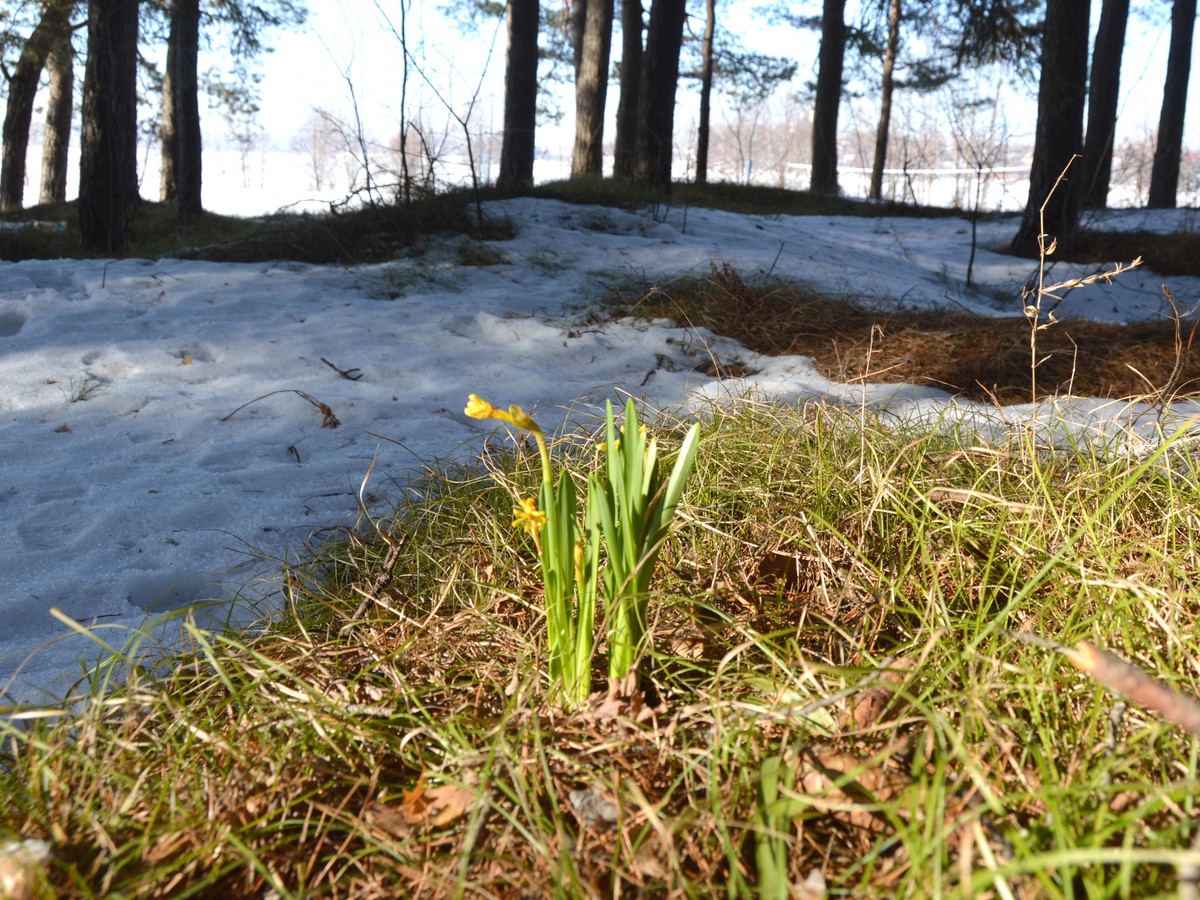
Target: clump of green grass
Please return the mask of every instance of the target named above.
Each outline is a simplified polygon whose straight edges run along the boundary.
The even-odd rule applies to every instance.
[[[91,375],[85,375],[77,379],[73,377],[69,380],[68,390],[65,392],[69,403],[85,402],[94,398],[103,392],[107,387],[106,383]]]
[[[601,692],[572,713],[549,704],[540,577],[532,550],[512,532],[512,493],[537,485],[540,462],[527,448],[487,452],[487,467],[438,466],[417,482],[393,520],[369,538],[351,536],[283,576],[284,609],[267,630],[219,636],[178,620],[188,651],[147,673],[130,664],[123,679],[100,678],[64,709],[8,709],[2,737],[0,837],[43,838],[54,851],[39,883],[44,896],[424,896],[777,895],[801,883],[852,896],[1151,896],[1175,890],[1181,866],[1195,861],[1196,739],[1108,693],[1053,652],[1012,638],[1016,631],[1071,645],[1081,637],[1106,646],[1184,692],[1198,692],[1197,595],[1200,589],[1197,469],[1189,458],[1112,459],[1085,448],[1051,454],[1015,439],[985,444],[944,427],[915,427],[825,406],[787,408],[748,401],[709,409],[681,518],[650,591],[651,650],[635,692]],[[570,451],[579,435],[558,449],[580,479],[594,453]],[[683,427],[659,425],[663,445],[679,442]]]

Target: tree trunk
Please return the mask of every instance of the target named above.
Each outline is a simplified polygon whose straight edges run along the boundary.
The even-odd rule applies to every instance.
[[[59,44],[65,35],[69,41],[70,15],[73,5],[62,0],[53,0],[43,7],[40,20],[25,45],[9,80],[9,93],[2,132],[3,147],[0,156],[0,212],[22,209],[26,170],[26,159],[34,102],[40,78],[51,49]]]
[[[1106,206],[1112,167],[1113,143],[1119,96],[1119,79],[1130,0],[1104,0],[1094,45],[1088,98],[1087,125],[1082,166],[1083,205],[1090,209],[1102,209]]]
[[[587,9],[581,56],[578,61],[576,83],[576,118],[571,170],[572,177],[602,176],[603,164],[603,135],[614,10],[614,0],[587,0]]]
[[[576,79],[578,79],[584,53],[584,46],[588,12],[588,0],[568,0],[569,15],[567,24],[572,48],[572,61]]]
[[[60,39],[51,49],[47,59],[49,74],[49,90],[43,138],[43,151],[39,202],[45,204],[65,202],[71,127],[74,105],[74,54],[69,26],[62,34]]]
[[[163,82],[162,127],[162,156],[160,198],[163,202],[176,202],[180,216],[196,214],[202,211],[202,140],[200,126],[198,64],[200,9],[199,0],[172,0],[170,8],[170,25],[166,66]]]
[[[137,95],[136,86],[138,19],[138,0],[89,0],[87,59],[83,92],[83,116],[81,150],[79,212],[81,234],[84,247],[106,253],[116,253],[124,247],[128,237],[127,211],[136,198],[130,187],[136,184]]]
[[[637,153],[635,176],[641,182],[662,190],[670,189],[673,151],[673,121],[683,27],[686,19],[685,0],[652,0],[646,46],[645,64],[642,74]]]
[[[813,120],[811,191],[818,193],[838,193],[837,123],[840,103],[845,45],[845,29],[844,20],[845,0],[824,0],[818,72]]]
[[[504,123],[500,165],[497,182],[500,187],[524,189],[532,186],[535,149],[539,16],[539,0],[509,0],[507,10],[508,43],[505,82]]]
[[[868,195],[870,199],[881,200],[884,168],[886,163],[894,82],[893,74],[899,47],[900,24],[902,9],[902,0],[890,0],[887,37],[881,84],[881,107],[877,130],[870,186]]]
[[[640,0],[621,0],[622,56],[619,77],[620,92],[616,120],[616,133],[614,153],[614,177],[632,178],[635,174],[643,55],[642,33],[643,27],[643,8]]]
[[[1079,179],[1073,171],[1055,188],[1056,181],[1075,155],[1081,152],[1084,107],[1086,91],[1090,0],[1048,0],[1043,41],[1034,152],[1031,170],[1029,194],[1022,221],[1011,247],[1013,254],[1037,257],[1041,248],[1040,235],[1045,234],[1047,242],[1056,239],[1060,246],[1069,247],[1078,224],[1080,196]],[[1043,233],[1042,211],[1045,204]]]
[[[715,0],[706,0],[706,19],[701,48],[702,61],[701,68],[701,82],[695,180],[696,184],[705,184],[707,180],[710,128],[711,98],[713,75],[713,64],[712,53],[715,28]]]
[[[1182,143],[1194,26],[1197,13],[1197,0],[1175,0],[1172,10],[1171,38],[1155,154],[1151,174],[1148,201],[1149,208],[1175,208],[1180,169]]]

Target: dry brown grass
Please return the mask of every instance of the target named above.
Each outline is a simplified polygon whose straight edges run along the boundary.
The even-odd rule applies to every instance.
[[[1130,259],[1141,255],[1147,268],[1162,276],[1181,276],[1200,277],[1200,233],[1186,232],[1163,234],[1144,232],[1117,232],[1081,231],[1074,235],[1070,253],[1066,258],[1073,262],[1107,264],[1116,259]]]
[[[726,263],[705,278],[677,281],[617,310],[619,314],[671,319],[682,325],[701,326],[738,340],[752,350],[769,355],[805,355],[814,359],[822,376],[841,382],[911,383],[941,388],[972,399],[1008,403],[1030,400],[1029,322],[1022,316],[990,318],[958,310],[874,310],[849,298],[820,293],[795,284],[760,286],[748,284]],[[1070,394],[1104,397],[1130,397],[1147,395],[1169,384],[1178,359],[1181,365],[1173,387],[1182,392],[1192,391],[1200,377],[1200,361],[1193,346],[1195,322],[1184,322],[1179,342],[1173,321],[1165,320],[1125,326],[1081,320],[1061,322],[1039,334],[1038,396]]]

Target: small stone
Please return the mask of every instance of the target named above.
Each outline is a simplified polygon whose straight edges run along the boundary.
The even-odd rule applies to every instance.
[[[34,897],[37,884],[43,880],[38,878],[43,869],[43,865],[50,856],[51,848],[47,842],[35,839],[27,839],[22,841],[6,841],[0,844],[0,897],[22,900]]]

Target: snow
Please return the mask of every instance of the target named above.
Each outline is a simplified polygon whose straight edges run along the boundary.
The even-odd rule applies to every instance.
[[[345,267],[288,263],[226,264],[186,261],[24,261],[0,267],[0,607],[0,690],[21,701],[62,695],[97,652],[50,612],[52,607],[118,645],[152,615],[208,599],[239,597],[244,604],[277,597],[278,562],[361,525],[360,502],[384,515],[424,460],[476,454],[494,424],[467,419],[461,410],[472,391],[499,405],[522,404],[546,427],[589,421],[603,401],[627,390],[654,408],[702,407],[716,397],[756,394],[785,401],[868,402],[903,416],[957,416],[979,428],[996,427],[997,413],[928,388],[900,385],[842,385],[825,380],[804,357],[762,358],[722,337],[663,324],[588,322],[583,309],[615,281],[653,285],[727,261],[745,276],[769,272],[869,300],[911,306],[954,304],[990,315],[1015,313],[1032,264],[992,253],[1016,231],[1013,217],[981,222],[975,290],[964,287],[971,229],[965,220],[750,216],[675,207],[665,217],[526,198],[488,206],[489,215],[511,219],[517,238],[487,245],[499,262],[486,266],[462,264],[474,242],[459,236],[433,240],[425,253],[382,264]],[[1163,311],[1159,277],[1141,269],[1071,295],[1059,313],[1126,322]],[[1073,400],[1061,409],[1088,429],[1128,422],[1129,409],[1097,401]],[[697,369],[713,357],[757,368],[756,375],[717,382]],[[1200,279],[1172,278],[1171,287],[1185,308],[1200,299]],[[1191,214],[1127,212],[1144,229]],[[302,395],[329,407],[341,426],[322,428],[322,413]],[[1086,267],[1058,265],[1053,277],[1087,273]],[[1005,410],[1009,423],[1029,416],[1029,408]]]

